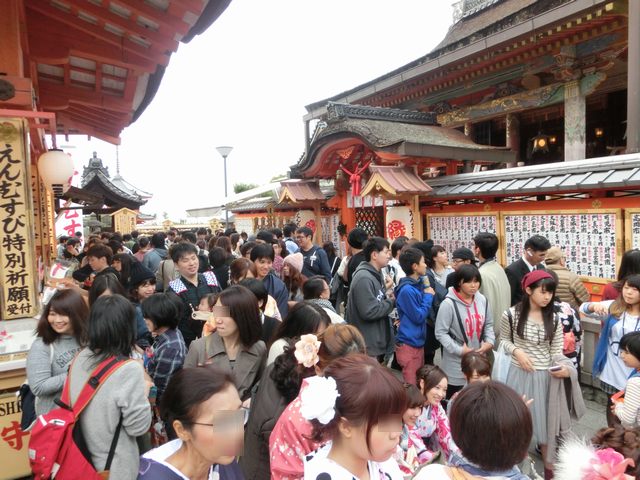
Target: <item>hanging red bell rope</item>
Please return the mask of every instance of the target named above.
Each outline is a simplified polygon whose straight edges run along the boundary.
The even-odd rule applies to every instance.
[[[355,197],[360,195],[361,189],[361,175],[368,167],[371,162],[369,160],[363,167],[359,162],[354,172],[352,172],[347,169],[341,164],[340,167],[345,173],[349,175],[349,182],[351,186],[352,191],[352,195]]]

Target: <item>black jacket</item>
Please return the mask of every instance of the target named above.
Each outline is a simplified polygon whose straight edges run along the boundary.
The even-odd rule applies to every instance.
[[[521,283],[524,276],[530,272],[529,268],[523,259],[522,258],[512,263],[504,269],[511,288],[511,307],[521,301],[523,296],[523,292],[521,287]]]
[[[289,403],[280,393],[271,377],[271,373],[274,368],[274,364],[270,364],[266,369],[256,392],[253,396],[249,419],[245,430],[244,451],[240,458],[239,463],[246,480],[270,480],[270,474],[269,437],[278,419]]]

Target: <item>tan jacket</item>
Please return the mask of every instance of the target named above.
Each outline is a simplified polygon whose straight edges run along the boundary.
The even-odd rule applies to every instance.
[[[232,373],[240,397],[243,401],[251,397],[251,391],[254,385],[259,381],[265,365],[266,351],[265,343],[261,340],[250,347],[244,347],[239,351],[232,369],[222,338],[215,332],[208,336],[200,338],[192,342],[184,363],[184,368],[210,364]]]
[[[561,301],[569,303],[577,312],[581,304],[590,300],[590,295],[579,277],[565,267],[560,266],[559,264],[546,265],[548,269],[552,270],[558,275],[559,281],[556,291],[557,296]]]

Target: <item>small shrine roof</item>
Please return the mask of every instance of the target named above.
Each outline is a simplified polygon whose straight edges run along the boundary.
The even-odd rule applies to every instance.
[[[361,192],[361,196],[380,193],[382,191],[392,195],[413,194],[425,194],[433,190],[416,173],[413,169],[400,166],[390,166],[370,165],[369,169],[371,173],[371,177]]]
[[[291,202],[295,203],[313,201],[320,201],[325,200],[325,196],[321,190],[317,180],[301,180],[295,179],[280,182],[282,187],[279,196],[278,203]]]
[[[625,155],[567,162],[563,162],[446,176],[428,180],[433,190],[429,197],[434,199],[453,198],[457,199],[490,196],[521,195],[526,193],[537,194],[548,192],[575,192],[606,188],[625,188],[640,187],[640,154]]]

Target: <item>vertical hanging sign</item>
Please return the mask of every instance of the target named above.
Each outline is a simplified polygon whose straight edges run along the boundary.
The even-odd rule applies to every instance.
[[[24,121],[20,119],[8,119],[0,122],[0,295],[1,299],[0,316],[2,320],[35,316],[37,307],[35,281],[35,271],[33,259],[32,209],[28,153],[26,149],[26,130]]]

